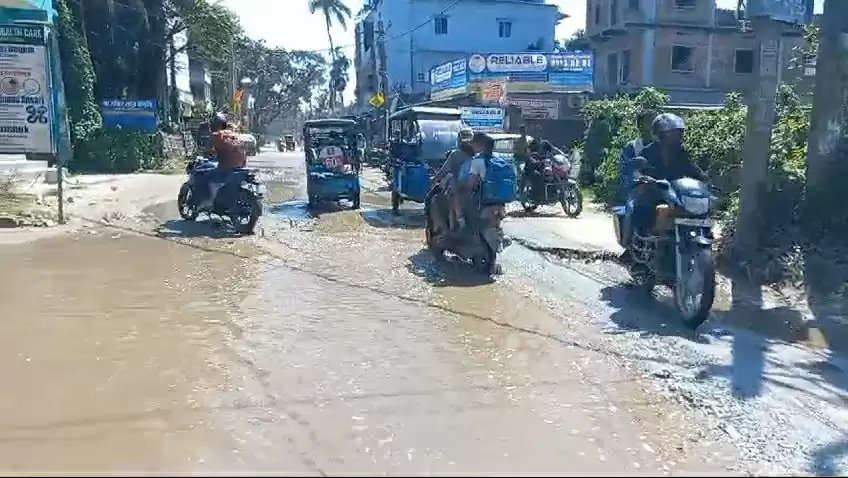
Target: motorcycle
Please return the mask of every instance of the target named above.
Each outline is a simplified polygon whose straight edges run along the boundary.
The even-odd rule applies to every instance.
[[[451,232],[448,219],[449,209],[448,199],[437,183],[425,198],[425,234],[427,246],[436,257],[442,257],[445,251],[450,251],[465,260],[471,261],[475,268],[486,274],[492,275],[498,273],[497,254],[503,250],[504,242],[501,223],[506,214],[504,204],[482,205],[477,209],[479,213],[476,227],[469,224],[461,231]]]
[[[633,199],[629,200],[630,206],[620,206],[613,209],[614,226],[618,242],[629,254],[630,272],[635,283],[649,293],[659,283],[669,286],[673,291],[675,305],[686,325],[696,328],[708,317],[715,295],[715,275],[712,248],[713,236],[710,215],[712,204],[716,201],[715,188],[693,178],[683,178],[671,181],[659,180],[643,176],[637,180],[636,194],[645,193],[649,187],[659,194],[660,202],[655,209],[655,223],[652,231],[636,231],[632,226]]]
[[[561,204],[566,215],[572,218],[578,217],[582,211],[583,205],[583,197],[576,180],[570,176],[571,165],[567,159],[561,154],[541,158],[536,154],[532,154],[532,159],[525,163],[519,193],[519,199],[526,212],[531,212],[541,205]]]
[[[216,174],[217,162],[203,158],[196,158],[187,164],[186,171],[190,178],[181,186],[178,196],[178,206],[181,217],[186,220],[193,221],[202,213],[212,214],[228,218],[236,231],[241,234],[252,234],[259,218],[262,214],[262,207],[261,203],[265,193],[265,188],[255,171],[244,168],[237,168],[227,173],[210,206],[205,199],[210,193],[210,183]]]

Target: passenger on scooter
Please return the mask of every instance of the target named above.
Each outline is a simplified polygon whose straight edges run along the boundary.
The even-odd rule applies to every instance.
[[[462,216],[462,203],[456,190],[456,182],[462,167],[465,162],[470,160],[474,155],[474,151],[471,145],[471,140],[473,136],[472,130],[468,128],[462,128],[458,135],[458,148],[450,153],[445,162],[435,176],[435,181],[439,183],[449,205],[449,224],[452,231],[458,230],[460,225],[460,219]]]
[[[707,183],[708,177],[690,158],[682,143],[685,126],[683,119],[669,112],[656,117],[651,125],[655,141],[643,150],[641,155],[644,161],[635,173],[634,177],[638,181],[639,177],[645,176],[658,180],[664,180],[671,181],[685,177],[690,177]],[[654,188],[633,189],[626,206],[632,210],[632,225],[634,229],[645,235],[653,226],[655,209],[661,199]]]

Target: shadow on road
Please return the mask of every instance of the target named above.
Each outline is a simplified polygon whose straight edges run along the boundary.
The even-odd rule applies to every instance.
[[[545,207],[543,210],[537,209],[529,211],[522,209],[513,210],[507,213],[507,217],[521,218],[530,217],[547,218],[560,217],[568,219],[568,217],[557,208],[551,207]]]
[[[697,342],[703,341],[698,333],[685,325],[679,320],[677,312],[673,306],[668,300],[658,297],[663,288],[658,286],[652,293],[648,293],[644,290],[625,284],[606,287],[601,291],[601,299],[616,310],[611,314],[610,318],[621,330],[640,331],[642,335],[674,336]]]
[[[168,220],[161,224],[155,228],[156,235],[163,238],[191,238],[202,237],[215,239],[234,238],[243,236],[233,230],[232,226],[221,220],[217,218],[213,219],[198,221],[174,220]]]
[[[428,249],[423,249],[410,257],[407,268],[410,272],[437,287],[453,286],[458,287],[473,287],[492,283],[493,279],[487,275],[476,272],[471,264],[455,257],[436,258]]]
[[[390,208],[380,208],[378,209],[364,209],[360,213],[364,221],[373,227],[380,228],[391,228],[422,229],[425,225],[425,217],[423,209],[400,209],[398,215],[394,215]]]

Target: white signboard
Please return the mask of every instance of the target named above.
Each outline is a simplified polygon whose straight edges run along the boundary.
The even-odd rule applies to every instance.
[[[523,119],[536,119],[555,120],[559,119],[559,100],[519,98],[509,98],[508,103],[513,106],[520,107]]]
[[[476,131],[491,131],[502,130],[504,125],[505,112],[503,108],[471,107],[461,107],[461,119],[464,124]]]
[[[487,67],[490,72],[542,72],[547,70],[547,56],[544,54],[537,54],[521,53],[519,54],[492,54],[487,57]]]
[[[14,41],[32,34],[30,28],[0,26],[0,39],[0,153],[52,153],[51,124],[51,96],[46,46],[42,44],[33,44],[17,42],[5,42],[7,38],[17,37]]]

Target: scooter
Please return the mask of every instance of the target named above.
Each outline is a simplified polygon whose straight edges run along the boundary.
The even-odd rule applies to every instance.
[[[524,165],[523,177],[518,194],[520,201],[526,212],[534,211],[539,205],[549,205],[561,203],[565,214],[572,218],[578,217],[582,211],[583,203],[582,194],[575,179],[570,176],[571,166],[565,157],[558,154],[551,157],[541,158],[534,153],[532,161],[527,161]]]
[[[262,201],[265,194],[265,186],[258,177],[255,171],[245,168],[237,168],[228,172],[210,205],[207,199],[210,193],[210,182],[216,179],[217,162],[199,157],[187,163],[186,171],[190,178],[181,186],[178,196],[178,206],[181,217],[186,220],[193,221],[202,213],[228,218],[235,230],[240,234],[252,234],[259,218],[262,214]]]
[[[698,326],[708,317],[715,295],[715,279],[710,212],[716,198],[713,193],[716,189],[694,178],[683,178],[672,181],[658,180],[643,176],[637,180],[636,194],[640,194],[646,188],[655,189],[661,200],[655,211],[655,222],[652,231],[637,231],[631,226],[634,200],[628,199],[629,206],[613,207],[613,218],[617,240],[630,256],[630,272],[635,284],[649,293],[658,282],[672,288],[676,307],[681,315],[684,323],[694,328]]]
[[[477,208],[479,215],[475,221],[468,221],[464,229],[454,232],[450,230],[449,219],[449,206],[447,196],[441,191],[441,186],[436,184],[425,199],[425,214],[426,220],[425,231],[428,248],[437,258],[441,258],[445,251],[450,251],[461,258],[472,262],[475,268],[489,275],[498,273],[497,255],[503,250],[504,242],[501,223],[506,214],[504,204],[484,205]]]

